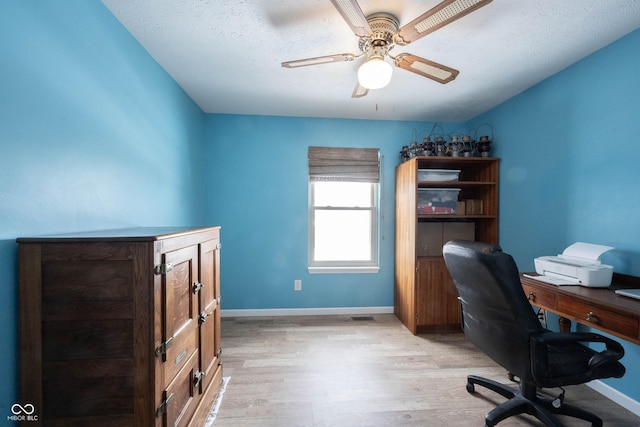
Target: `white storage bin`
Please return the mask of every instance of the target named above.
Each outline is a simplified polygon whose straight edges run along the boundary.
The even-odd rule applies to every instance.
[[[457,205],[458,197],[460,190],[459,188],[422,188],[418,190],[418,201],[417,206],[418,214],[455,214]]]
[[[460,170],[434,169],[418,169],[418,181],[458,181],[459,179]]]

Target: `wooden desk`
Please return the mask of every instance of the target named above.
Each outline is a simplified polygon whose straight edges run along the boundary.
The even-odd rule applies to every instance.
[[[573,321],[595,328],[636,344],[640,344],[640,300],[635,299],[615,294],[614,289],[631,288],[640,288],[640,278],[632,276],[622,275],[614,273],[613,284],[607,288],[591,288],[580,286],[557,286],[521,276],[521,282],[524,290],[531,304],[554,313],[560,316],[560,331],[569,331]]]

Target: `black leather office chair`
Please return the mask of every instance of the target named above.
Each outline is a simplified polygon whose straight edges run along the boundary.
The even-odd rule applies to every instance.
[[[624,350],[618,342],[594,333],[567,333],[551,332],[542,326],[527,299],[522,288],[516,264],[511,256],[502,252],[499,246],[478,242],[450,241],[443,248],[444,259],[457,289],[462,306],[464,334],[471,342],[519,380],[519,390],[491,380],[472,375],[468,375],[467,390],[474,393],[476,384],[486,387],[509,399],[486,414],[485,418],[486,426],[493,426],[511,416],[525,413],[535,416],[547,426],[563,426],[554,414],[562,414],[590,421],[594,427],[602,427],[602,420],[594,414],[563,402],[564,392],[556,399],[545,398],[538,395],[538,389],[558,387],[584,383],[598,378],[623,377],[626,368],[618,361],[624,356]],[[601,352],[589,347],[583,343],[598,343],[591,346],[604,348]]]

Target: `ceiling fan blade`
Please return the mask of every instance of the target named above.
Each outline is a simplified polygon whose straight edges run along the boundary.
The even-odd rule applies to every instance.
[[[289,68],[295,68],[305,66],[315,65],[329,63],[338,62],[351,61],[356,58],[356,55],[349,53],[342,53],[338,54],[316,57],[303,59],[283,62],[281,64],[282,67]]]
[[[397,34],[397,43],[405,45],[414,41],[449,24],[462,17],[490,3],[493,0],[445,0],[422,15],[400,28]]]
[[[407,53],[402,53],[395,57],[395,62],[396,66],[428,78],[443,84],[445,84],[455,79],[459,73],[459,71],[435,62]]]
[[[357,82],[353,92],[352,94],[352,98],[358,98],[366,96],[368,93],[369,89],[366,88],[362,86]]]
[[[369,36],[372,32],[367,20],[358,3],[357,0],[330,0],[351,28],[355,35],[359,37],[364,37]]]

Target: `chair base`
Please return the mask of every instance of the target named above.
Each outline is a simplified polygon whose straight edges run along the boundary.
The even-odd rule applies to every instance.
[[[520,388],[516,389],[486,378],[470,375],[466,387],[468,393],[474,393],[476,384],[489,389],[509,399],[486,414],[485,419],[486,427],[493,427],[501,421],[509,417],[520,414],[528,414],[535,417],[548,427],[564,427],[554,414],[565,415],[585,420],[591,422],[592,427],[602,427],[602,420],[594,414],[575,406],[563,403],[559,408],[555,408],[549,400],[538,397],[536,386],[521,383]]]

